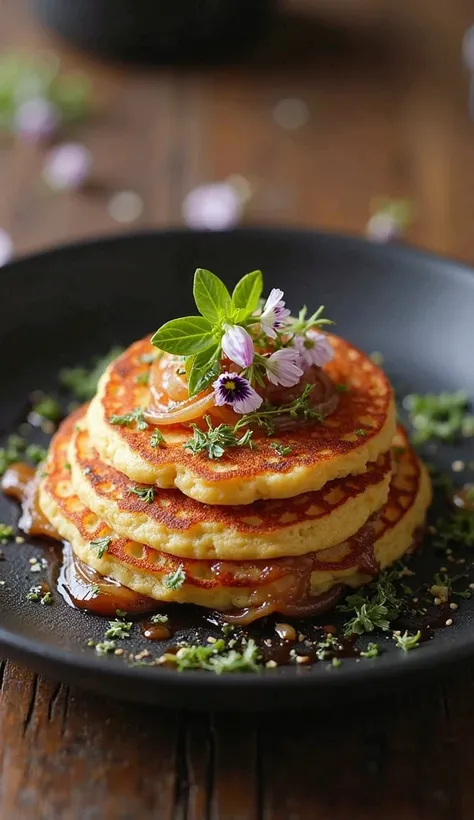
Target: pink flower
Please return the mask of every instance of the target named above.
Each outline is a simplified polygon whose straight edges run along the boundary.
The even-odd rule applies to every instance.
[[[43,97],[34,97],[22,103],[15,112],[13,124],[14,129],[19,136],[27,140],[38,141],[51,137],[57,130],[61,122],[61,117],[59,109],[52,103]]]
[[[90,174],[93,162],[91,154],[87,148],[80,143],[64,143],[51,150],[47,157],[43,170],[43,177],[50,187],[56,190],[77,190],[86,182]]]
[[[279,289],[273,288],[267,299],[260,318],[260,322],[263,330],[269,338],[276,338],[276,330],[280,329],[285,326],[287,317],[290,315],[290,310],[285,308],[285,303],[282,299],[284,293]]]
[[[268,379],[272,384],[290,387],[298,383],[303,374],[299,361],[300,357],[298,351],[293,348],[284,348],[274,352],[267,358],[263,359],[266,369],[266,374]]]
[[[235,412],[242,414],[252,413],[259,408],[263,401],[262,397],[254,390],[247,379],[235,373],[225,372],[220,375],[216,381],[212,385],[215,392],[215,402],[216,406],[221,406],[226,404],[230,405]]]
[[[243,327],[235,326],[225,325],[225,332],[222,341],[222,349],[225,355],[233,362],[244,368],[248,367],[252,364],[254,357],[254,348],[253,341],[249,333]]]
[[[294,347],[299,355],[301,364],[308,367],[315,365],[321,367],[333,359],[334,352],[328,338],[325,334],[310,329],[305,336],[295,336],[293,341]]]

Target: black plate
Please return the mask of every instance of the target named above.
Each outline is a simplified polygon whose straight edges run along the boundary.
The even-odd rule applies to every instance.
[[[96,353],[106,352],[113,343],[127,344],[171,317],[193,311],[190,283],[196,266],[208,267],[232,283],[244,273],[261,266],[268,285],[284,288],[290,307],[326,305],[341,334],[368,351],[382,350],[388,372],[405,392],[466,388],[474,395],[474,274],[465,266],[400,246],[377,247],[359,239],[299,231],[247,229],[217,234],[170,231],[75,245],[14,263],[0,271],[0,382],[2,394],[0,425],[3,433],[12,432],[24,418],[28,395],[34,389],[55,389],[60,366],[83,362]],[[407,655],[391,648],[389,639],[381,639],[386,652],[376,660],[346,660],[340,668],[328,671],[324,662],[309,668],[287,666],[253,675],[216,676],[204,673],[176,673],[170,669],[127,665],[122,658],[97,656],[85,643],[104,634],[102,619],[70,608],[57,597],[51,608],[25,602],[26,591],[38,578],[29,572],[28,558],[42,553],[38,541],[19,546],[15,543],[4,548],[6,559],[0,566],[0,634],[2,653],[67,681],[118,696],[192,708],[257,708],[287,705],[302,706],[345,688],[345,694],[382,688],[422,670],[435,670],[474,653],[474,600],[464,602],[451,628],[440,630],[433,640]],[[466,443],[456,448],[439,448],[432,458],[447,467],[454,458],[473,459],[474,453]],[[0,522],[17,521],[15,503],[0,499]],[[136,652],[148,645],[137,635],[125,646]],[[441,563],[425,551],[417,560],[437,567]]]

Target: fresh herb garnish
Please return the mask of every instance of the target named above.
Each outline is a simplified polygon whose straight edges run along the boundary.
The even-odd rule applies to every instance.
[[[158,428],[156,428],[151,435],[149,442],[151,446],[155,448],[165,443],[164,437]]]
[[[89,586],[89,590],[91,594],[92,597],[96,597],[99,593],[100,592],[100,588],[99,584],[95,583],[90,585]]]
[[[173,590],[177,590],[181,588],[185,582],[186,578],[186,574],[184,568],[182,564],[180,564],[175,571],[164,576],[163,580],[165,585],[167,589]]]
[[[367,435],[367,431],[361,428],[354,430],[356,436],[360,437],[364,437]]]
[[[82,366],[62,369],[59,374],[60,383],[66,388],[80,401],[87,401],[93,398],[96,392],[98,381],[109,364],[113,361],[123,352],[123,348],[117,346],[110,349],[110,351],[102,357],[95,359],[93,366],[89,369]]]
[[[109,535],[100,537],[90,542],[90,546],[97,550],[97,557],[102,558],[105,552],[107,552],[109,546],[113,539],[113,535]]]
[[[323,317],[325,307],[321,306],[308,318],[306,318],[307,311],[307,307],[305,305],[299,312],[298,318],[292,320],[289,324],[289,328],[291,332],[301,334],[306,334],[308,331],[334,324],[334,322]]]
[[[210,417],[206,415],[205,419],[208,427],[207,431],[200,430],[196,425],[192,425],[193,429],[193,438],[187,441],[184,445],[185,449],[195,455],[202,453],[207,453],[209,459],[218,459],[222,457],[227,449],[235,447],[246,446],[252,446],[252,431],[248,430],[241,436],[237,436],[237,424],[234,428],[226,424],[221,424],[214,428],[211,421]]]
[[[32,602],[40,602],[42,595],[42,590],[41,585],[36,585],[31,587],[26,596],[26,600]]]
[[[129,489],[129,492],[134,494],[138,496],[141,500],[147,503],[153,503],[155,496],[155,488],[152,486],[137,486]]]
[[[7,468],[12,464],[21,459],[22,455],[24,452],[26,445],[25,439],[16,434],[11,434],[7,440],[6,447],[0,448],[0,476],[3,475]]]
[[[161,623],[163,624],[168,622],[168,616],[160,613],[156,613],[151,617],[150,622],[155,624],[157,623]]]
[[[370,642],[368,645],[366,650],[360,650],[360,656],[364,658],[369,658],[369,659],[377,657],[380,653],[379,646],[375,643]]]
[[[180,648],[176,654],[165,654],[163,658],[165,662],[174,664],[179,671],[190,669],[203,669],[218,674],[240,672],[258,672],[258,651],[254,640],[250,639],[242,652],[233,649],[227,650],[224,639],[220,639],[211,645],[192,645]]]
[[[400,575],[399,570],[393,570],[382,572],[377,580],[346,598],[345,603],[339,606],[338,610],[342,612],[354,612],[353,617],[344,624],[344,635],[356,634],[360,635],[367,632],[371,632],[378,628],[387,631],[392,621],[399,615],[403,602],[399,597],[393,582]]]
[[[292,447],[289,445],[284,445],[280,443],[274,442],[269,445],[274,449],[276,453],[282,457],[288,455],[292,452]]]
[[[467,392],[462,390],[452,393],[444,392],[439,394],[411,395],[406,396],[403,402],[404,408],[408,411],[410,421],[414,429],[414,439],[416,443],[423,443],[431,439],[438,439],[444,441],[454,441],[459,434],[466,436],[474,435],[474,415],[468,413],[469,398]]]
[[[144,418],[144,408],[136,408],[128,413],[120,415],[112,414],[108,420],[110,424],[120,426],[129,426],[134,422],[137,430],[142,431],[148,428],[148,424]]]
[[[395,642],[397,647],[401,649],[402,651],[407,652],[413,649],[418,646],[421,638],[421,631],[417,631],[415,634],[411,635],[406,630],[403,634],[396,632],[393,633],[393,638]]]
[[[48,591],[42,596],[40,601],[41,605],[52,605],[54,601],[51,591]]]
[[[132,629],[133,623],[130,621],[117,620],[109,621],[109,627],[106,631],[104,635],[105,639],[118,639],[129,638]]]
[[[4,524],[5,523],[0,523],[0,544],[4,545],[12,538],[14,534],[14,530],[12,526]]]
[[[113,640],[105,640],[96,644],[95,645],[95,651],[100,655],[102,655],[114,653],[117,648],[116,642]]]

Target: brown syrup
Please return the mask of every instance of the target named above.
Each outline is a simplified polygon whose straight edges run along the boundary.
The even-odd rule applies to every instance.
[[[4,494],[21,502],[22,512],[17,526],[26,534],[33,536],[44,536],[57,540],[61,540],[60,535],[44,515],[39,506],[38,499],[38,489],[39,477],[30,465],[23,463],[14,463],[5,472],[1,482],[1,488]]]
[[[147,640],[156,641],[164,641],[171,637],[172,633],[172,629],[167,624],[161,623],[154,623],[150,621],[141,622],[140,629],[141,633]]]

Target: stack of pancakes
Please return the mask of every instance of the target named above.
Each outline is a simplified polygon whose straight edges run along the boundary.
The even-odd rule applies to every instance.
[[[148,405],[147,374],[156,351],[147,339],[135,343],[109,366],[89,407],[81,408],[63,422],[52,442],[39,491],[40,508],[83,562],[137,592],[163,602],[172,601],[198,604],[248,621],[274,611],[291,616],[312,614],[332,605],[345,588],[361,586],[412,548],[417,529],[423,524],[431,493],[427,472],[411,448],[403,430],[396,427],[393,391],[385,375],[368,357],[338,337],[330,335],[335,357],[324,369],[340,394],[337,408],[325,421],[304,421],[270,437],[256,430],[254,447],[233,447],[212,461],[205,452],[195,455],[184,446],[193,433],[188,427],[163,427],[158,438],[139,412],[121,424],[116,420]]]

